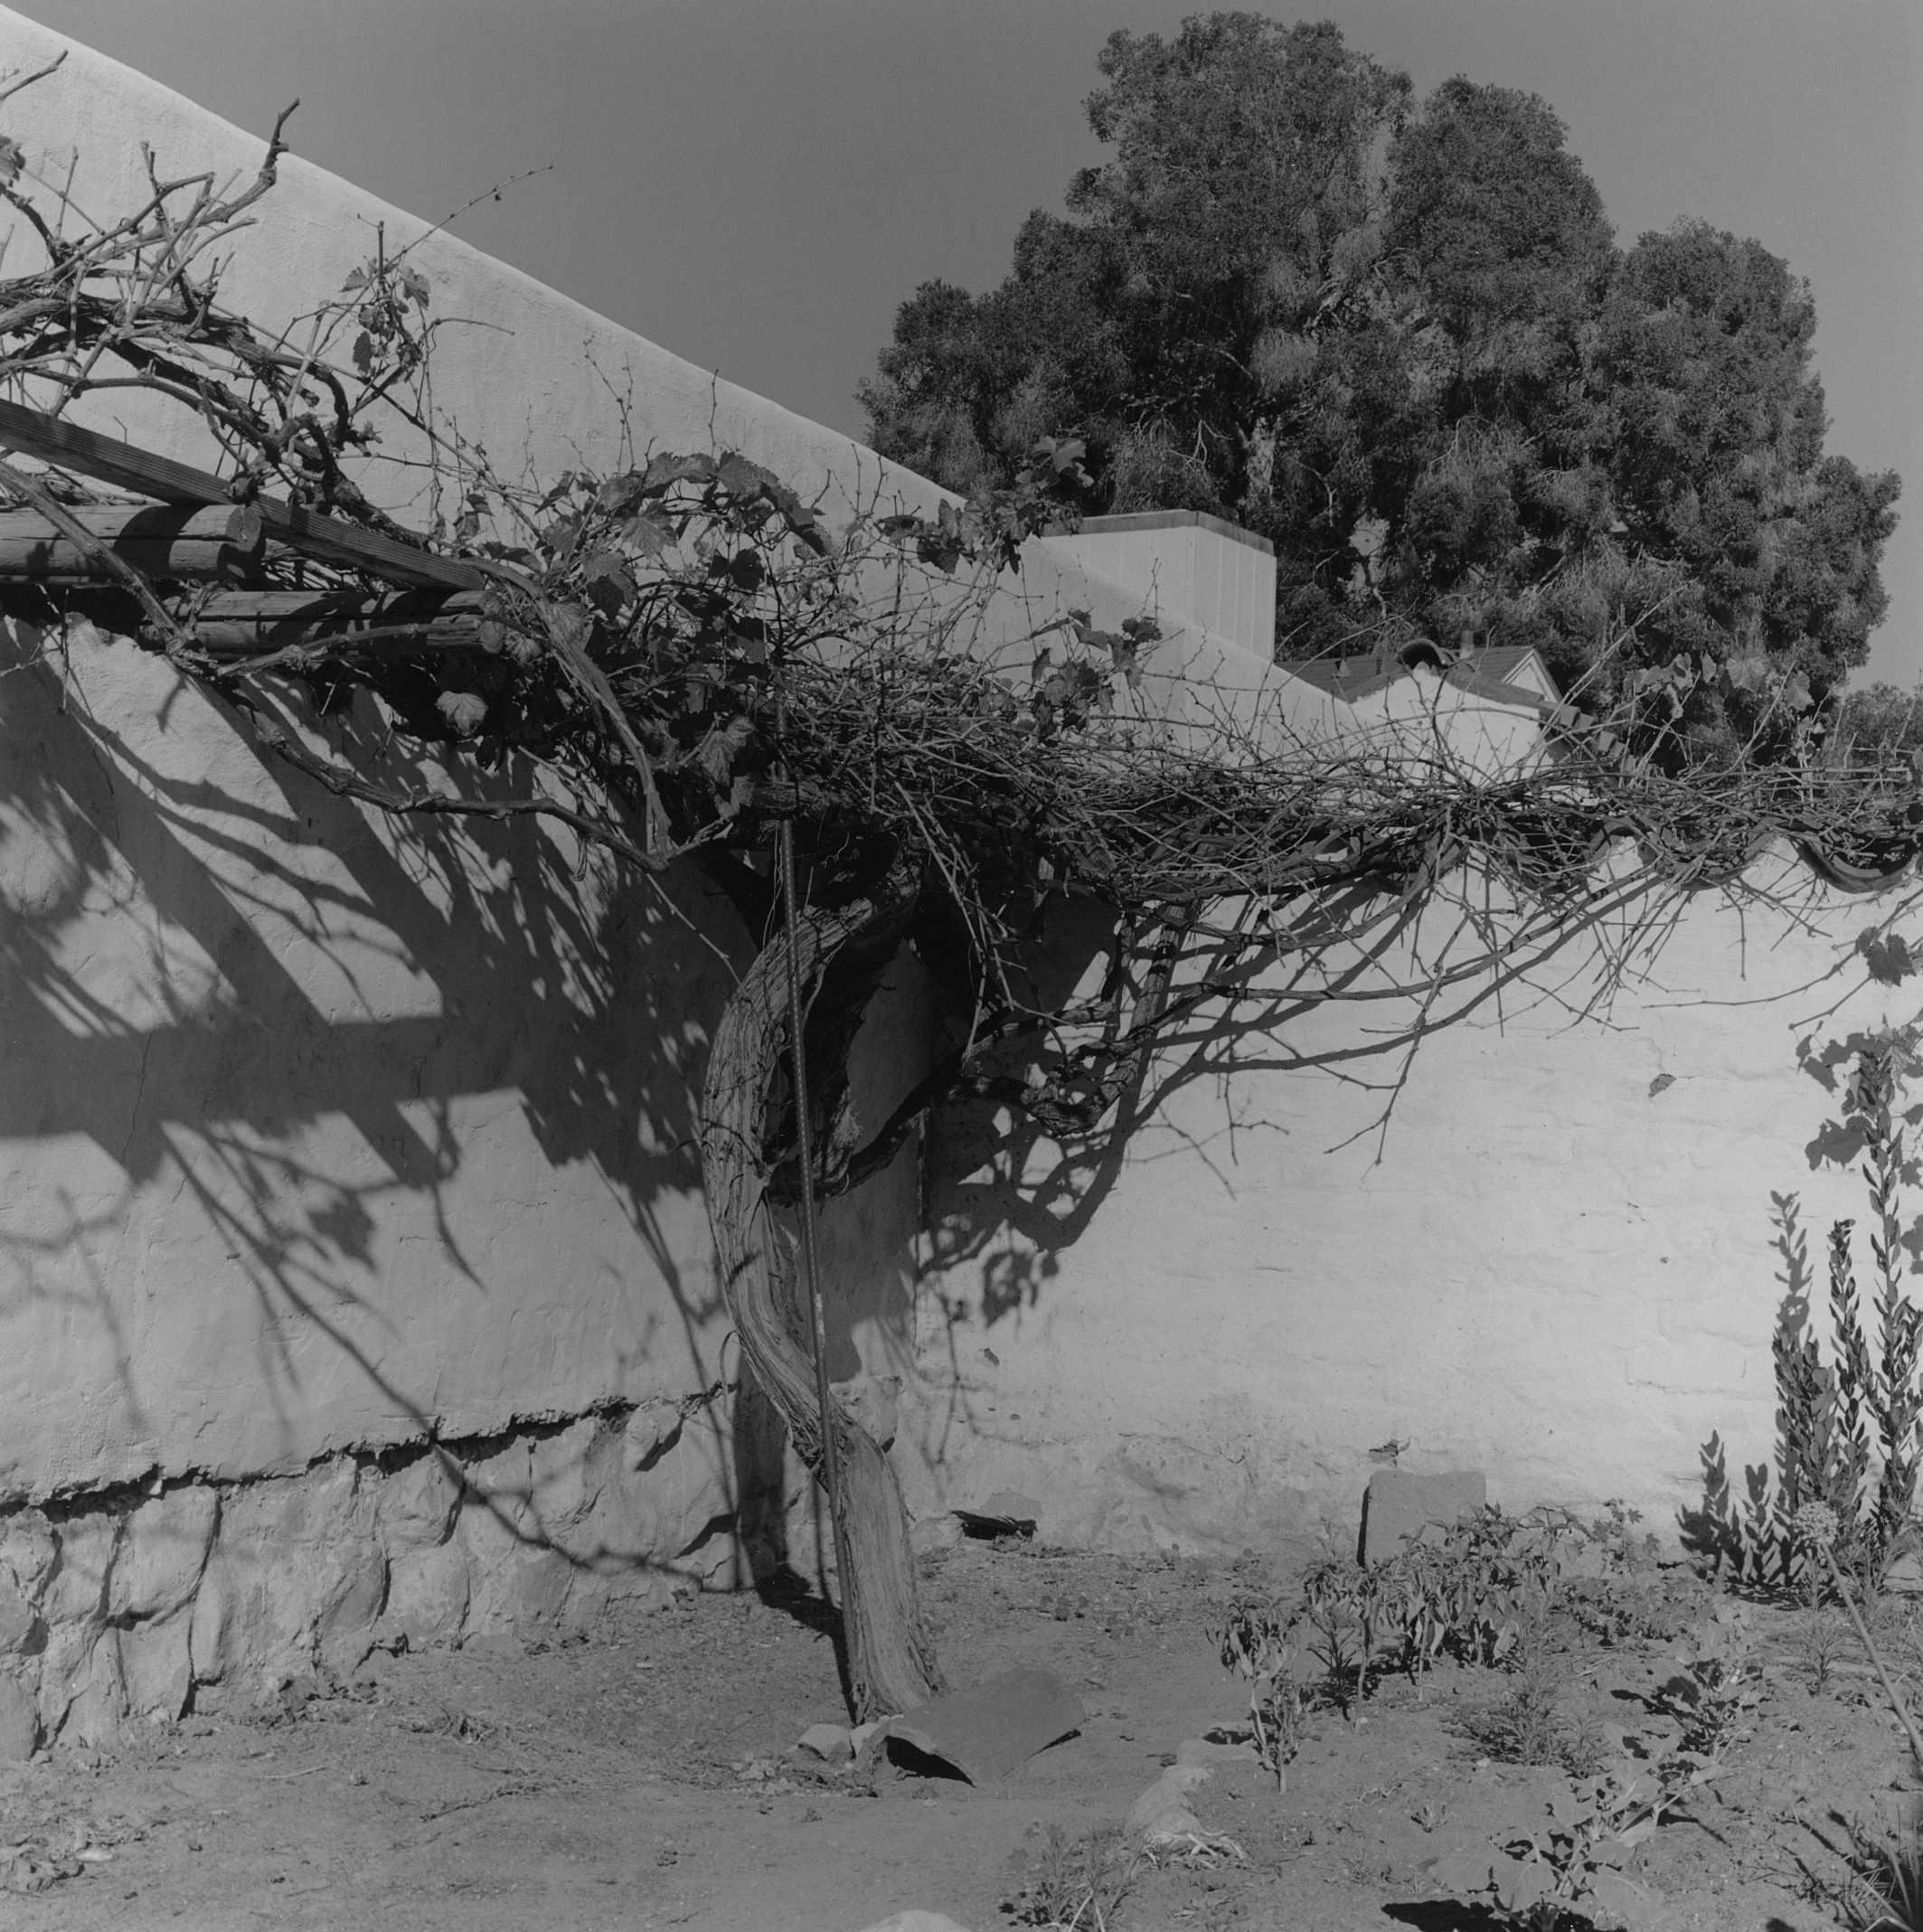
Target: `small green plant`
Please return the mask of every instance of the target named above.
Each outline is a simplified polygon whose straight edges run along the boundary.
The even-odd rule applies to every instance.
[[[1392,1558],[1369,1567],[1333,1553],[1307,1572],[1296,1604],[1286,1612],[1267,1598],[1238,1597],[1214,1637],[1223,1663],[1250,1683],[1250,1720],[1262,1761],[1279,1775],[1292,1751],[1302,1712],[1316,1698],[1328,1699],[1352,1715],[1383,1670],[1401,1669],[1417,1683],[1442,1655],[1485,1667],[1510,1665],[1532,1630],[1544,1633],[1565,1603],[1564,1570],[1587,1560],[1592,1583],[1607,1583],[1642,1555],[1631,1533],[1636,1516],[1614,1503],[1606,1518],[1586,1526],[1566,1511],[1543,1509],[1515,1518],[1489,1504],[1452,1526],[1432,1526]],[[1538,1724],[1534,1708],[1549,1692],[1525,1673],[1517,1720],[1526,1727]],[[1532,1734],[1522,1748],[1536,1749],[1541,1741]]]
[[[1588,1524],[1573,1522],[1573,1541],[1564,1564],[1561,1608],[1579,1626],[1607,1646],[1673,1637],[1690,1615],[1678,1594],[1693,1597],[1701,1588],[1693,1577],[1664,1574],[1655,1536],[1636,1531],[1643,1516],[1616,1498],[1603,1503],[1605,1514]]]
[[[1564,1723],[1558,1742],[1557,1761],[1571,1778],[1581,1779],[1594,1776],[1603,1769],[1608,1748],[1608,1738],[1602,1723],[1593,1711],[1584,1710]]]
[[[1535,1728],[1531,1762],[1561,1762],[1573,1780],[1570,1796],[1550,1800],[1545,1824],[1484,1851],[1455,1853],[1428,1867],[1436,1880],[1488,1910],[1497,1924],[1535,1932],[1552,1932],[1578,1923],[1641,1923],[1650,1906],[1649,1895],[1626,1874],[1638,1847],[1680,1810],[1690,1795],[1723,1776],[1728,1753],[1746,1738],[1763,1681],[1749,1611],[1728,1604],[1700,1626],[1672,1676],[1648,1701],[1653,1714],[1676,1726],[1673,1734],[1622,1735],[1618,1761],[1601,1766],[1606,1734],[1594,1723],[1579,1732],[1556,1721],[1551,1699],[1539,1692],[1531,1713]],[[1515,1667],[1519,1675],[1532,1668],[1532,1651],[1546,1645],[1546,1634],[1525,1626]],[[1518,1715],[1511,1727],[1519,1742],[1526,1728]]]
[[[1110,1932],[1117,1908],[1133,1886],[1141,1855],[1129,1845],[1120,1824],[1100,1825],[1072,1840],[1059,1824],[1048,1826],[1017,1894],[1003,1905],[1015,1924],[1052,1932]]]
[[[1611,1503],[1605,1517],[1586,1525],[1564,1510],[1542,1509],[1517,1518],[1487,1505],[1453,1526],[1433,1526],[1391,1558],[1368,1568],[1333,1553],[1309,1571],[1292,1607],[1252,1596],[1236,1598],[1213,1637],[1223,1664],[1249,1683],[1250,1733],[1260,1760],[1280,1782],[1296,1750],[1305,1712],[1321,1701],[1334,1703],[1351,1716],[1384,1670],[1401,1669],[1415,1683],[1445,1654],[1468,1664],[1509,1669],[1515,1687],[1485,1714],[1489,1754],[1517,1761],[1561,1763],[1576,1776],[1594,1769],[1603,1747],[1594,1722],[1564,1720],[1557,1702],[1564,1668],[1551,1635],[1551,1621],[1569,1606],[1565,1570],[1580,1569],[1592,1610],[1619,1578],[1649,1562],[1650,1538],[1635,1538],[1635,1513]]]
[[[1501,1761],[1530,1765],[1551,1765],[1560,1759],[1567,1729],[1561,1707],[1568,1679],[1567,1661],[1551,1640],[1546,1603],[1539,1603],[1519,1623],[1516,1641],[1506,1660],[1512,1688],[1498,1701],[1465,1714],[1461,1729],[1485,1755]]]
[[[1698,1631],[1692,1649],[1675,1660],[1679,1668],[1658,1689],[1650,1701],[1652,1710],[1676,1721],[1680,1727],[1680,1756],[1702,1766],[1718,1766],[1726,1752],[1749,1738],[1751,1720],[1762,1695],[1763,1673],[1749,1611],[1740,1604],[1722,1603]]]
[[[1726,1756],[1746,1737],[1762,1678],[1747,1609],[1728,1605],[1701,1627],[1673,1677],[1648,1701],[1653,1713],[1677,1725],[1678,1735],[1621,1736],[1622,1755],[1613,1766],[1579,1768],[1567,1731],[1551,1752],[1545,1725],[1541,1762],[1561,1761],[1572,1776],[1571,1796],[1550,1800],[1546,1824],[1485,1851],[1456,1852],[1427,1867],[1438,1882],[1493,1912],[1497,1923],[1534,1932],[1554,1932],[1566,1922],[1639,1923],[1649,1904],[1647,1895],[1625,1874],[1637,1847],[1679,1811],[1692,1792],[1711,1786],[1724,1775]],[[1603,1735],[1595,1726],[1583,1746],[1600,1758]]]
[[[1810,1695],[1818,1697],[1826,1690],[1850,1639],[1847,1625],[1831,1600],[1827,1579],[1818,1565],[1807,1565],[1803,1587],[1804,1608],[1797,1621],[1794,1641],[1798,1671]]]
[[[1238,1598],[1230,1606],[1222,1628],[1216,1635],[1221,1662],[1249,1683],[1251,1739],[1260,1761],[1281,1786],[1286,1777],[1286,1767],[1298,1750],[1305,1709],[1298,1659],[1287,1622],[1268,1605],[1258,1599]]]
[[[1574,1778],[1592,1776],[1602,1767],[1607,1739],[1593,1712],[1566,1708],[1570,1675],[1569,1656],[1552,1629],[1545,1602],[1524,1615],[1519,1624],[1516,1641],[1504,1663],[1512,1688],[1499,1700],[1463,1713],[1457,1728],[1483,1754],[1499,1761],[1528,1765],[1559,1765]]]
[[[1432,1861],[1425,1868],[1433,1880],[1492,1914],[1495,1923],[1532,1932],[1551,1932],[1570,1919],[1639,1923],[1649,1909],[1649,1895],[1625,1872],[1639,1847],[1675,1808],[1683,1790],[1699,1779],[1684,1767],[1668,1761],[1652,1769],[1626,1762],[1594,1776],[1574,1782],[1571,1793],[1548,1800],[1545,1824],[1488,1850],[1459,1852]]]
[[[1322,1667],[1324,1684],[1347,1711],[1367,1695],[1369,1670],[1383,1607],[1380,1575],[1336,1558],[1317,1568],[1305,1579],[1296,1622],[1306,1629],[1306,1648]]]

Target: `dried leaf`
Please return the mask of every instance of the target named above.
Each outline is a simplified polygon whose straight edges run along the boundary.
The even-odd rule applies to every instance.
[[[9,137],[0,136],[0,185],[9,184],[16,179],[24,165],[24,153],[18,145]]]

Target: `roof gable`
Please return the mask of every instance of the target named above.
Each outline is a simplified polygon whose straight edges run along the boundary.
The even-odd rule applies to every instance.
[[[1451,684],[1497,702],[1556,706],[1560,701],[1560,692],[1536,648],[1527,646],[1498,646],[1456,655],[1447,653],[1427,639],[1416,639],[1398,649],[1382,648],[1348,656],[1284,662],[1280,667],[1290,676],[1351,704],[1413,674],[1415,663],[1424,662],[1440,668]]]

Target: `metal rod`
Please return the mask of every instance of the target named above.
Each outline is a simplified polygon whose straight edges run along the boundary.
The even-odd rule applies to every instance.
[[[804,1011],[797,946],[798,926],[792,819],[784,816],[777,826],[777,843],[787,942],[787,966],[793,1092],[797,1127],[803,1260],[821,1432],[823,1482],[827,1492],[842,1600],[845,1607],[850,1585],[851,1567],[841,1479],[839,1447],[828,1381],[825,1320],[817,1254],[813,1148],[803,1033]]]

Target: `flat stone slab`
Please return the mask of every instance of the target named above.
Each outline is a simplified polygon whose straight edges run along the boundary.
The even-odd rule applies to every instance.
[[[1372,1472],[1363,1500],[1358,1560],[1365,1564],[1379,1562],[1398,1554],[1425,1529],[1450,1526],[1485,1505],[1487,1499],[1486,1477],[1479,1470],[1425,1475],[1386,1466]]]
[[[941,1698],[888,1720],[888,1734],[950,1766],[974,1785],[1004,1775],[1046,1747],[1079,1730],[1087,1717],[1081,1702],[1052,1671],[1031,1667],[1011,1672],[968,1691]]]

